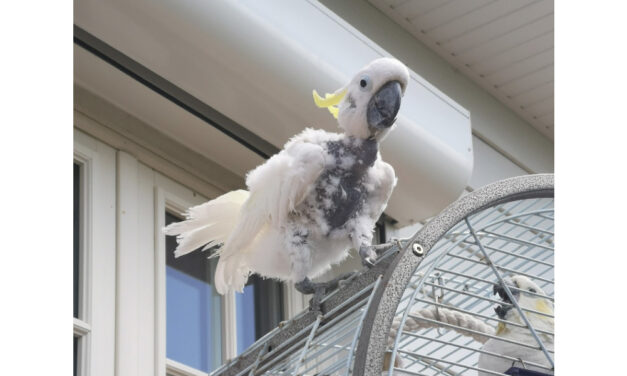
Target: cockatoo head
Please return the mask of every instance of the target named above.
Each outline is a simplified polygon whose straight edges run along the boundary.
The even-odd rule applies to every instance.
[[[526,276],[519,275],[515,275],[510,277],[504,278],[504,282],[508,287],[513,297],[521,308],[532,310],[542,313],[525,312],[525,314],[533,326],[537,328],[552,329],[553,323],[553,302],[546,298],[546,293],[537,285]],[[498,294],[504,303],[495,307],[495,311],[500,318],[506,320],[524,324],[520,317],[518,311],[513,305],[502,283],[494,286],[494,294]]]
[[[327,94],[323,100],[314,90],[314,100],[319,107],[327,107],[332,114],[338,119],[339,126],[349,135],[363,139],[375,139],[379,141],[391,130],[399,110],[402,98],[409,80],[409,71],[400,61],[390,58],[381,58],[373,61],[358,72],[346,86],[338,90],[333,94]]]

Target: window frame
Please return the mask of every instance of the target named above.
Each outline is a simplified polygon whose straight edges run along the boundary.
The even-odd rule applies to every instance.
[[[86,375],[89,368],[91,331],[91,319],[90,304],[92,296],[91,291],[91,270],[90,272],[92,250],[90,246],[88,233],[91,228],[91,209],[92,205],[91,198],[92,197],[91,186],[92,180],[91,175],[93,167],[92,159],[94,155],[79,146],[75,145],[73,162],[79,166],[79,224],[78,229],[79,235],[79,239],[78,294],[78,310],[77,317],[73,317],[73,337],[78,340],[76,355],[76,363],[77,375]]]
[[[115,177],[116,170],[114,149],[74,129],[73,162],[79,164],[81,171],[80,175],[79,266],[79,307],[78,318],[73,317],[73,337],[78,338],[77,355],[77,375],[113,375],[115,352],[114,338],[115,326],[115,204],[116,200]]]

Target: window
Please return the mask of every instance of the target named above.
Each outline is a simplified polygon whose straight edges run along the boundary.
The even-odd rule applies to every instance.
[[[73,166],[73,318],[74,322],[73,339],[73,376],[82,375],[86,373],[88,357],[87,356],[88,352],[91,328],[88,322],[86,281],[87,281],[85,270],[87,260],[87,256],[84,245],[85,202],[85,195],[84,188],[86,167],[84,163],[75,160]]]
[[[174,258],[174,251],[177,245],[175,236],[166,236],[166,354],[167,358],[205,372],[213,370],[222,363],[221,347],[221,297],[215,290],[212,283],[216,265],[216,260],[207,258],[208,252],[194,252],[179,258]],[[180,221],[177,217],[166,211],[166,225]]]

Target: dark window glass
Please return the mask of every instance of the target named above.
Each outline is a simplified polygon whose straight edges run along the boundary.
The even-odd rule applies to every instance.
[[[208,253],[196,251],[178,258],[174,258],[174,251],[177,245],[175,236],[166,236],[166,243],[166,352],[168,358],[205,372],[209,372],[221,364],[221,300],[212,284],[216,263],[216,259],[207,259]],[[178,217],[166,212],[166,225],[180,221]]]
[[[382,244],[386,242],[386,238],[385,225],[383,219],[381,219],[376,223],[375,228],[375,232],[373,237],[372,244]]]
[[[80,257],[80,209],[81,205],[80,194],[81,168],[79,164],[74,163],[73,170],[73,317],[79,318],[79,303]]]
[[[74,336],[73,343],[73,375],[76,376],[77,376],[77,363],[78,347],[78,343],[79,339],[75,337]]]

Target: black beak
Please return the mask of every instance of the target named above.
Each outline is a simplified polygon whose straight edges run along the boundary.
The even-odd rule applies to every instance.
[[[506,318],[507,314],[509,311],[514,306],[508,305],[510,306],[501,305],[497,305],[494,309],[495,312],[499,318],[504,320]]]
[[[494,309],[499,318],[504,320],[509,310],[513,309],[513,305],[503,286],[499,283],[500,284],[495,285],[493,289],[493,294],[498,295],[503,302],[504,303],[494,308]],[[519,294],[519,290],[510,289],[513,296],[517,299],[517,295]],[[506,282],[509,286],[511,284]]]
[[[367,109],[367,121],[370,127],[379,130],[386,129],[393,125],[400,107],[402,93],[400,83],[397,81],[390,81],[380,88],[369,101]]]

